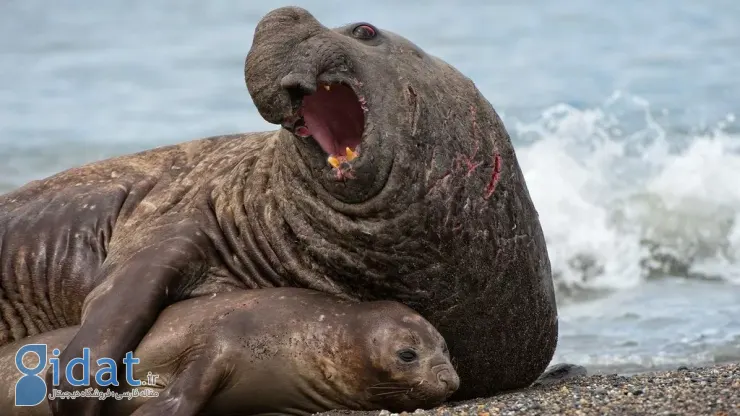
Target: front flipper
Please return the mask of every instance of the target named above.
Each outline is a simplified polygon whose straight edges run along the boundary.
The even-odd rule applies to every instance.
[[[59,368],[64,370],[72,358],[83,356],[83,349],[90,348],[89,387],[101,389],[94,378],[97,370],[96,360],[104,357],[115,360],[119,367],[127,351],[133,351],[153,324],[161,311],[167,306],[182,297],[184,291],[203,277],[207,271],[206,250],[210,243],[203,232],[195,231],[186,234],[180,233],[161,240],[140,250],[123,262],[104,265],[98,285],[87,297],[80,329],[60,356]],[[53,400],[49,402],[53,416],[98,416],[102,402],[94,397],[78,397],[71,400]],[[70,392],[87,389],[88,385],[76,387],[71,384],[64,371],[59,371],[60,386],[52,386],[52,372],[47,373],[47,390],[57,389]],[[77,381],[82,378],[82,365],[76,365],[72,372]],[[125,377],[119,374],[119,383],[126,383]]]
[[[182,370],[175,374],[174,381],[161,392],[158,397],[154,397],[146,402],[130,416],[158,416],[162,415],[181,416],[195,416],[201,411],[217,389],[226,374],[226,368],[221,360],[211,354],[200,354],[196,357],[186,357],[189,361]]]

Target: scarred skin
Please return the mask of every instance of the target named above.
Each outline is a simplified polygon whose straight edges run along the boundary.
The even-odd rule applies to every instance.
[[[371,41],[353,38],[353,25],[329,30],[301,8],[281,8],[268,13],[258,24],[245,66],[247,87],[261,115],[269,122],[282,124],[291,118],[300,102],[295,91],[312,92],[319,81],[343,81],[354,89],[366,110],[360,156],[351,162],[350,175],[339,175],[315,141],[295,136],[289,129],[208,138],[115,158],[71,169],[0,196],[0,344],[60,327],[82,323],[79,331],[61,355],[62,365],[89,346],[96,355],[120,359],[140,342],[164,306],[198,295],[271,286],[305,287],[357,300],[389,299],[405,303],[428,319],[448,341],[463,384],[453,399],[472,398],[527,386],[543,372],[553,355],[557,341],[557,309],[543,232],[506,130],[494,109],[468,77],[399,36],[381,29]],[[95,399],[55,401],[54,414],[94,415],[99,405]],[[63,379],[62,389],[73,390]]]
[[[167,416],[284,414],[305,415],[332,410],[389,410],[397,412],[433,407],[443,402],[459,385],[459,379],[451,363],[444,339],[425,319],[401,303],[386,301],[356,303],[320,292],[296,288],[276,288],[260,290],[238,291],[181,301],[165,309],[133,354],[141,361],[133,367],[134,378],[148,384],[147,373],[158,375],[156,384],[138,387],[158,392],[158,397],[140,395],[131,399],[105,399],[103,415]],[[48,349],[63,348],[75,334],[76,326],[32,336],[0,348],[0,408],[5,416],[46,416],[51,413],[47,401],[32,407],[14,407],[14,385],[20,376],[15,363],[16,353],[23,344],[44,343]],[[117,392],[123,394],[131,391],[121,370]],[[38,362],[32,354],[23,358],[30,368]],[[415,352],[413,359],[405,361],[401,355]],[[41,375],[49,373],[48,364]]]

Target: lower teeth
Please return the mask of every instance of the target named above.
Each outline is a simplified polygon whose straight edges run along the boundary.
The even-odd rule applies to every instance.
[[[338,158],[332,155],[327,159],[327,160],[330,165],[334,168],[338,168],[339,167],[341,163]]]
[[[344,156],[340,156],[330,155],[326,161],[334,168],[339,168],[342,162],[349,162],[357,158],[359,154],[358,154],[357,150],[354,151],[348,147],[345,149],[346,155]]]

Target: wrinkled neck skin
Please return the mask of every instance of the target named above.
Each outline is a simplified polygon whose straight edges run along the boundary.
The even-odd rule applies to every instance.
[[[268,138],[253,167],[238,166],[214,193],[213,204],[227,243],[227,252],[223,257],[231,272],[237,275],[250,287],[294,286],[311,288],[357,300],[374,299],[385,294],[398,298],[418,296],[418,292],[399,292],[398,276],[422,272],[433,265],[433,258],[420,258],[418,254],[427,243],[422,225],[417,222],[425,207],[419,203],[424,193],[423,178],[424,170],[414,169],[403,158],[403,152],[397,152],[386,171],[368,177],[366,181],[346,185],[351,190],[344,192],[324,163],[319,170],[300,155],[306,149],[288,131],[282,131]],[[350,194],[353,186],[378,189],[373,196],[361,202],[345,202],[344,195]]]

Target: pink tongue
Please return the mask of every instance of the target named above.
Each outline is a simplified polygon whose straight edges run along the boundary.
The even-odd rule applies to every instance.
[[[304,111],[304,119],[307,127],[313,137],[325,152],[331,155],[343,155],[346,151],[343,149],[339,149],[336,145],[339,141],[333,136],[330,126],[326,125],[325,121],[329,121],[333,119],[325,115],[317,114],[313,111]]]

